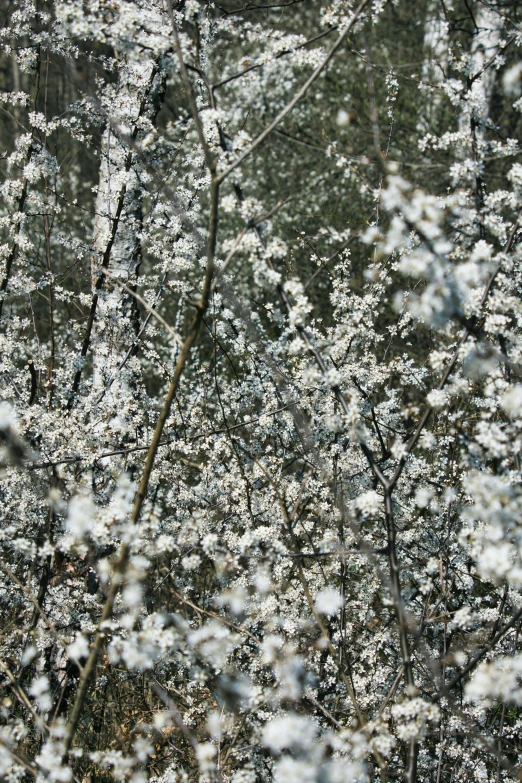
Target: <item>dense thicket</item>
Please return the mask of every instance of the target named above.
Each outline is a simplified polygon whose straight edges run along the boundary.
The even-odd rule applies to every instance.
[[[188,781],[304,783],[520,781],[522,674],[519,628],[522,617],[522,398],[521,213],[522,4],[513,0],[83,0],[2,0],[1,9],[0,122],[0,777],[6,781],[181,783]]]

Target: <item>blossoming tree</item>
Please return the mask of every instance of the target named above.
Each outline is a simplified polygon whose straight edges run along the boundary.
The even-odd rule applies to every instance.
[[[522,35],[519,4],[505,0],[214,0],[16,0],[2,5],[0,268],[0,614],[0,773],[3,781],[203,783],[417,781],[520,781],[522,681],[522,495],[520,453],[522,438],[522,165],[521,154]]]

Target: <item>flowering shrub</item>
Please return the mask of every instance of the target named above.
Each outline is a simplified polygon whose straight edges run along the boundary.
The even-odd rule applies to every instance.
[[[520,455],[522,440],[522,170],[521,149],[522,37],[516,2],[476,0],[271,0],[263,3],[225,0],[15,0],[3,8],[1,37],[0,388],[0,776],[10,783],[24,781],[154,783],[252,783],[519,780],[521,755],[522,496]]]

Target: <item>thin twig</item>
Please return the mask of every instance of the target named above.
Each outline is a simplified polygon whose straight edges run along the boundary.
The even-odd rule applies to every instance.
[[[103,269],[101,274],[103,274],[116,282],[121,289],[135,298],[148,312],[155,319],[166,329],[170,336],[172,336],[178,346],[183,347],[183,341],[179,335],[175,331],[155,309],[138,293],[122,281],[117,274],[112,273],[107,269]]]

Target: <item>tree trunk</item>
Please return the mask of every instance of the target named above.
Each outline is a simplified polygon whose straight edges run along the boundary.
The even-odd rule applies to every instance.
[[[94,386],[101,391],[111,384],[113,393],[119,384],[128,387],[130,378],[125,370],[120,377],[120,364],[131,339],[139,327],[139,314],[135,299],[122,286],[132,287],[136,284],[141,258],[140,232],[142,227],[143,187],[140,182],[139,142],[158,113],[163,96],[165,81],[160,66],[154,61],[140,62],[139,55],[132,53],[121,70],[116,91],[112,96],[107,125],[102,138],[100,170],[93,235],[94,254],[91,274],[95,282],[104,264],[108,275],[101,292],[93,341],[93,360]]]

